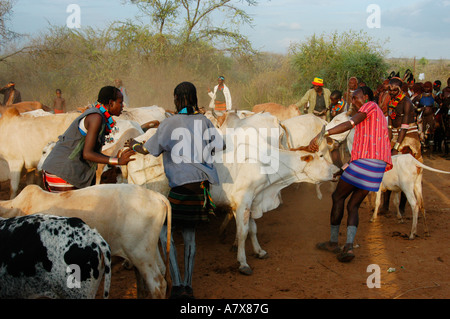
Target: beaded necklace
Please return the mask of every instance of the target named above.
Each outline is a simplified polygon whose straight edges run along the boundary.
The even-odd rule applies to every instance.
[[[344,105],[344,101],[342,98],[336,105],[332,107],[332,111],[336,112],[341,110]]]
[[[402,92],[390,101],[388,106],[389,110],[389,117],[390,115],[391,119],[395,119],[396,118],[396,114],[395,110],[400,101],[404,100],[403,99],[406,95]]]
[[[111,133],[116,123],[112,116],[110,114],[107,110],[104,105],[98,102],[94,105],[94,106],[101,111],[104,116],[105,116],[106,120],[107,127],[106,128],[106,133],[109,134]]]

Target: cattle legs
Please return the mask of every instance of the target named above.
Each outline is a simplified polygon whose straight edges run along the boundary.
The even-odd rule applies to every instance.
[[[260,245],[259,244],[257,237],[257,227],[256,223],[254,219],[250,217],[249,220],[249,232],[252,245],[255,254],[257,258],[262,259],[268,258],[268,255],[266,251],[262,249]]]
[[[10,199],[14,199],[17,194],[19,187],[21,174],[23,166],[23,162],[11,161],[9,161],[10,177]]]
[[[257,258],[263,259],[268,257],[267,252],[261,248],[257,239],[257,228],[256,223],[254,219],[250,217],[250,213],[249,209],[238,209],[236,212],[236,221],[237,231],[236,235],[237,251],[237,259],[239,263],[239,270],[242,274],[247,275],[251,275],[253,272],[251,268],[246,261],[245,244],[248,234],[250,234],[250,239],[252,244],[253,250]]]

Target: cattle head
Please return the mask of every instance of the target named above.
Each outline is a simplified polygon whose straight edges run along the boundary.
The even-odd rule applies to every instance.
[[[323,156],[318,153],[309,153],[301,152],[301,160],[306,163],[303,172],[308,178],[304,181],[316,184],[328,181],[336,181],[334,176],[340,169],[329,161]]]

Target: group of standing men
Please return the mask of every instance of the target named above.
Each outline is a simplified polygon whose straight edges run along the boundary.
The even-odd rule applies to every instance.
[[[375,101],[382,110],[388,121],[388,126],[393,146],[401,153],[410,153],[418,159],[422,160],[422,152],[430,150],[434,144],[433,151],[438,153],[442,152],[441,144],[445,146],[445,155],[448,155],[450,90],[450,77],[448,80],[447,87],[441,90],[441,81],[421,83],[409,83],[398,77],[391,77],[379,85],[374,95]],[[315,78],[312,82],[313,87],[307,91],[296,105],[302,113],[314,114],[328,121],[341,112],[349,112],[350,116],[355,112],[352,102],[352,94],[358,87],[365,86],[365,83],[361,82],[355,77],[351,77],[348,82],[348,89],[343,93],[338,90],[331,91],[324,86],[323,78]]]

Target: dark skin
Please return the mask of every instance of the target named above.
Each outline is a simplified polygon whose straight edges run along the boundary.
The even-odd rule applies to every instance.
[[[414,122],[414,108],[410,99],[405,96],[398,104],[395,110],[396,115],[395,120],[388,116],[388,126],[392,126],[394,128],[400,128],[402,124],[409,124]],[[395,84],[389,84],[388,92],[392,100],[401,93],[401,87]],[[401,129],[396,142],[397,143],[401,144],[404,139],[406,135],[407,131],[406,129]],[[398,151],[392,148],[392,155],[397,155]],[[389,129],[389,137],[392,141],[392,129]],[[400,115],[403,114],[403,116]]]
[[[353,91],[357,89],[358,87],[358,80],[355,78],[353,77],[349,79],[348,84],[348,91],[344,92],[344,98],[350,105],[352,97],[351,95],[350,97],[350,91]]]
[[[340,102],[340,99],[338,97],[334,96],[330,96],[330,109],[331,109]],[[336,111],[332,111],[331,113],[331,117],[335,117],[338,113]],[[341,109],[340,113],[342,111]]]
[[[85,139],[85,143],[83,151],[83,158],[88,161],[104,164],[109,164],[110,157],[95,151],[95,147],[98,135],[100,131],[102,123],[102,116],[99,114],[91,114],[86,116],[84,124],[87,130],[87,134]],[[103,106],[105,107],[111,115],[118,116],[121,114],[123,107],[123,97],[120,93],[116,100],[110,100],[108,104]],[[135,160],[130,158],[135,152],[131,150],[126,150],[128,151],[123,152],[119,158],[119,165],[125,165],[129,162]]]
[[[340,225],[342,219],[344,214],[345,206],[345,200],[350,196],[347,206],[348,213],[347,226],[358,226],[359,220],[358,210],[361,204],[369,192],[369,191],[358,188],[340,179],[336,188],[332,196],[333,203],[330,216],[330,221],[331,225]],[[362,90],[358,89],[353,93],[352,102],[358,112],[350,119],[357,125],[366,119],[367,114],[358,110],[368,101],[369,97],[363,94]],[[338,134],[354,128],[351,122],[347,121],[328,130],[329,135]],[[310,143],[310,149],[316,151],[318,150],[318,146],[316,142],[318,137],[315,137]],[[353,253],[353,243],[349,244],[346,244],[344,250],[349,253]],[[338,242],[328,242],[327,245],[330,250],[338,246]]]
[[[224,83],[224,80],[220,78],[219,77],[218,82],[219,88],[223,87]],[[212,89],[208,88],[208,92],[211,92],[211,90]]]
[[[323,94],[323,90],[322,86],[317,85],[313,85],[313,87],[315,91],[318,95],[322,95]]]

